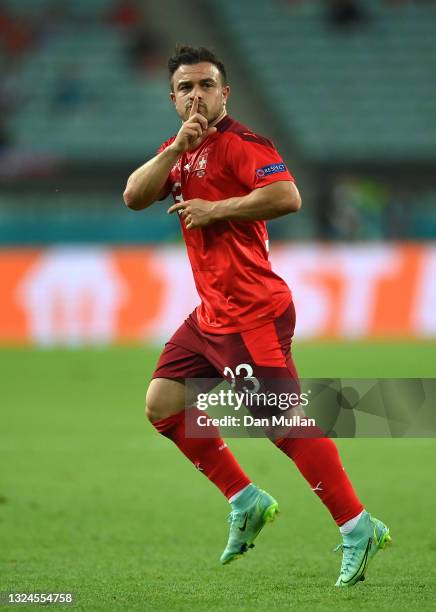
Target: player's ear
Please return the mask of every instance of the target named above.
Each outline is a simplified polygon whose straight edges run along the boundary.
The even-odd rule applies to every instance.
[[[223,87],[223,89],[222,93],[224,102],[226,102],[230,94],[230,87],[231,86],[227,85]]]
[[[175,104],[176,98],[174,92],[171,91],[169,95],[171,101]]]

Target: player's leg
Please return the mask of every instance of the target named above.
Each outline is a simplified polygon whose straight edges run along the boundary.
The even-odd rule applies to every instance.
[[[363,506],[356,494],[341,462],[336,444],[329,438],[324,437],[324,433],[317,427],[310,431],[306,430],[303,437],[285,437],[273,440],[277,447],[293,461],[312,489],[327,507],[336,523],[340,526],[353,519],[363,511]],[[275,379],[281,382],[288,379],[291,387],[298,384],[298,374],[290,352],[290,347],[295,321],[295,311],[292,304],[280,317],[273,322],[261,328],[241,333],[242,338],[249,351],[255,376],[261,379],[269,378],[267,385],[273,384]],[[272,355],[276,356],[274,360],[270,359]]]
[[[195,467],[220,489],[229,500],[250,484],[250,480],[246,475],[225,443],[220,436],[218,429],[212,425],[201,427],[205,437],[186,437],[185,426],[186,414],[185,407],[185,386],[181,381],[162,378],[154,378],[151,382],[147,392],[146,401],[146,414],[148,418],[158,432],[172,441],[191,462]],[[190,411],[197,411],[193,407]],[[160,371],[164,371],[161,366]]]
[[[298,375],[290,354],[290,346],[295,319],[295,311],[292,303],[278,319],[257,328],[239,333],[218,336],[207,334],[208,347],[206,355],[221,373],[232,372],[240,378],[236,383],[247,386],[250,381],[257,380],[257,385],[261,385],[260,391],[283,390],[288,387],[294,391],[298,386]],[[309,437],[292,438],[285,437],[274,440],[277,446],[291,459],[308,482],[313,490],[327,507],[339,526],[354,518],[362,512],[363,508],[342,465],[336,445],[330,438],[325,438],[321,430],[309,432]],[[263,408],[269,413],[274,409],[267,405]]]
[[[269,494],[257,488],[245,474],[221,437],[219,429],[212,425],[202,426],[201,436],[187,436],[185,427],[187,415],[191,427],[196,417],[205,414],[193,408],[186,409],[184,380],[190,378],[217,379],[220,375],[205,356],[207,349],[203,336],[197,325],[195,316],[191,316],[179,329],[165,348],[160,358],[147,394],[146,405],[146,414],[158,432],[172,440],[191,462],[219,488],[231,503],[232,511],[229,517],[230,531],[227,545],[221,557],[221,563],[226,564],[239,557],[249,549],[265,524],[273,519],[278,510],[278,504]]]
[[[313,431],[307,432],[304,437],[286,437],[274,440],[275,445],[292,460],[312,489],[327,508],[341,531],[343,539],[343,557],[340,575],[335,586],[351,586],[364,579],[366,567],[376,553],[390,541],[389,530],[384,524],[370,516],[361,503],[343,466],[337,446],[331,438],[326,438],[320,429],[313,427]],[[290,353],[290,345],[295,316],[292,308],[291,312],[286,313],[275,322],[275,332],[286,361],[286,368],[291,378],[297,380],[297,372]],[[262,343],[265,343],[265,334],[262,334]]]
[[[378,542],[375,549],[369,549],[366,558],[370,559],[382,546],[388,531],[385,526],[376,528],[380,532],[376,539],[374,523],[370,521],[343,467],[336,444],[318,428],[306,432],[305,437],[271,437],[278,448],[291,459],[319,498],[326,506],[343,533],[344,541],[344,560],[340,580],[347,579],[349,585],[354,584],[363,575],[366,565],[350,563],[350,555],[357,559],[365,555],[361,533],[358,538],[359,555],[355,556],[353,550],[347,544],[351,541],[346,535],[356,528],[353,538],[363,525],[368,537]],[[276,321],[253,330],[236,334],[231,347],[231,335],[224,344],[220,337],[210,339],[211,343],[217,345],[214,352],[220,356],[222,364],[213,364],[219,369],[226,365],[230,371],[246,371],[250,380],[257,379],[275,387],[274,381],[278,381],[278,387],[282,389],[282,380],[288,379],[291,387],[298,379],[296,369],[290,354],[290,347],[295,319],[295,312],[292,305]]]

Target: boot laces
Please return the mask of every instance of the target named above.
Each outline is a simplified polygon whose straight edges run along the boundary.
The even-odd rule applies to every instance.
[[[343,554],[342,562],[341,567],[341,573],[346,573],[349,569],[353,568],[354,564],[355,558],[358,552],[358,548],[356,546],[352,546],[344,543],[341,543],[333,549],[333,553],[339,550],[342,550]]]

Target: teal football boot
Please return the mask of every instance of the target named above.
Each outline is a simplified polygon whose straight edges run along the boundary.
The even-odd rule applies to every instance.
[[[229,538],[225,549],[221,556],[220,561],[223,564],[227,564],[241,557],[250,548],[254,548],[254,542],[265,524],[273,521],[278,513],[278,503],[274,498],[264,491],[259,489],[251,484],[248,491],[243,493],[246,501],[238,500],[229,516],[230,529]]]
[[[343,534],[343,543],[336,547],[335,551],[342,548],[343,554],[342,563],[339,577],[335,585],[338,587],[350,587],[365,579],[365,573],[368,565],[375,555],[387,545],[391,543],[391,538],[388,527],[376,518],[372,518],[368,512],[364,511],[354,529],[348,534]]]

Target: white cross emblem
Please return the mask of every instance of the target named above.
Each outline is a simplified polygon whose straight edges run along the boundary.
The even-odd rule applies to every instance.
[[[199,166],[202,171],[205,167],[207,163],[207,158],[206,158],[203,156],[199,161]]]

